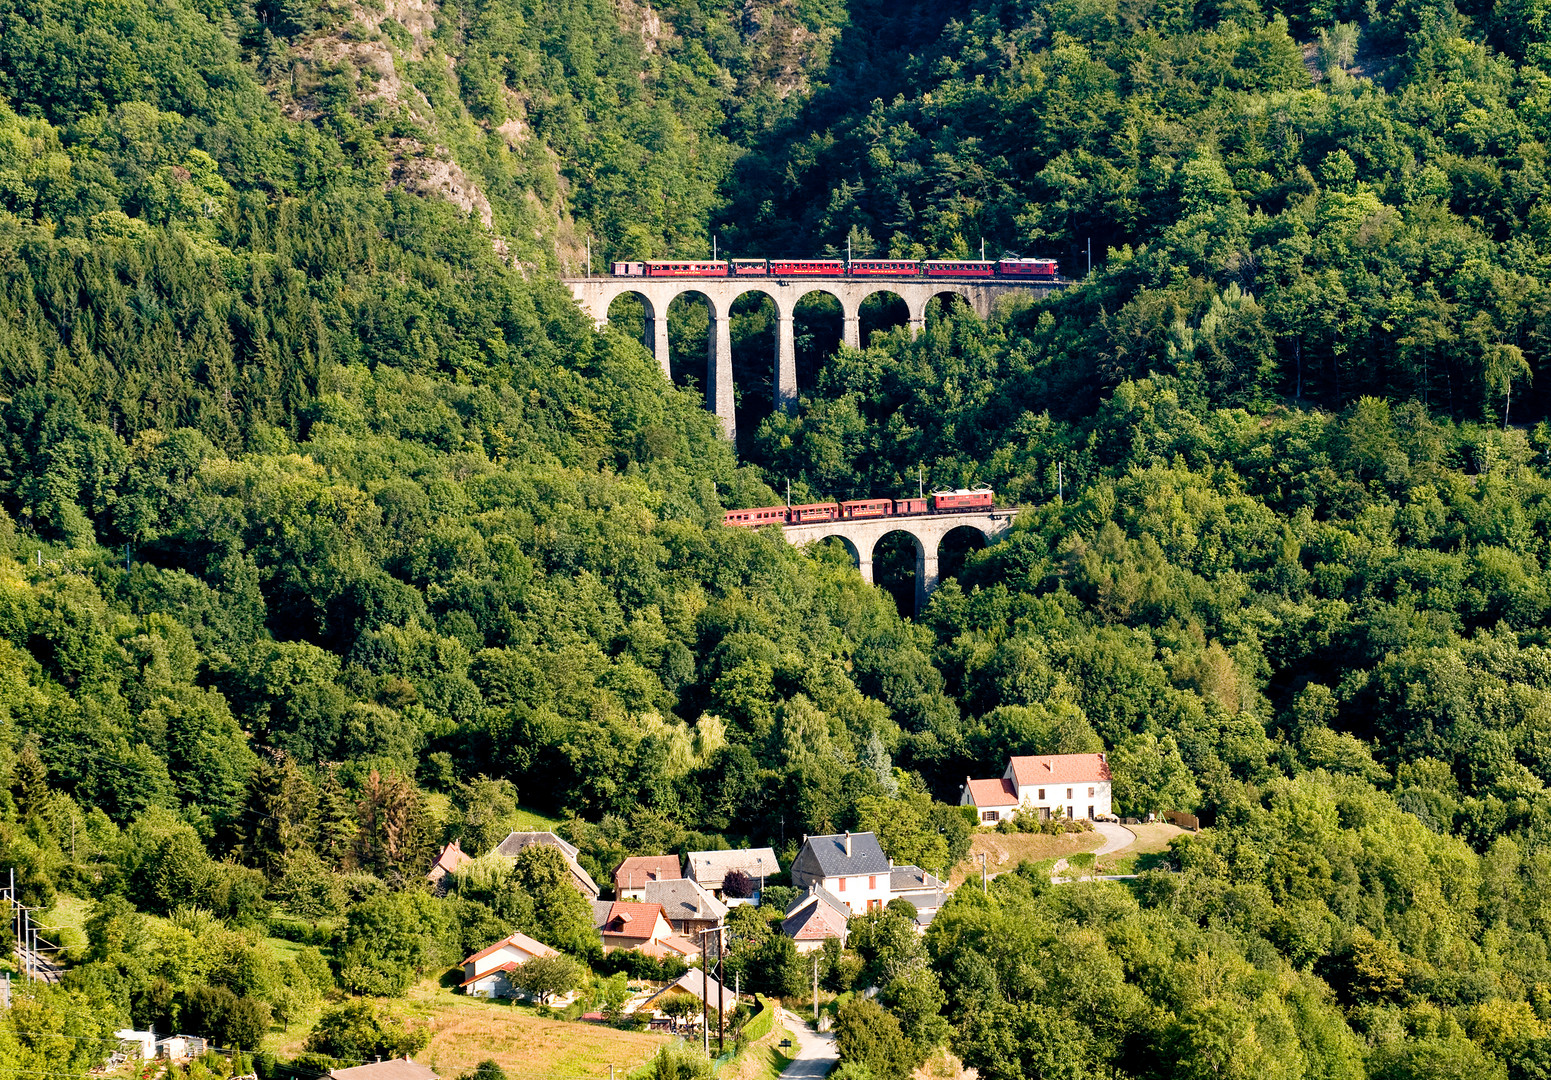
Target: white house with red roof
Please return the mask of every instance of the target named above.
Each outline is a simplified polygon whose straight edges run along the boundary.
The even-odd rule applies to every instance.
[[[993,826],[1004,820],[1010,820],[1019,809],[1026,808],[1037,813],[1043,821],[1056,816],[1078,820],[1094,820],[1112,817],[1112,778],[1105,753],[1016,756],[1010,758],[1004,775],[996,779],[966,779],[960,805],[975,807],[981,826]]]
[[[465,978],[459,988],[471,996],[509,998],[522,996],[523,992],[515,987],[509,976],[518,967],[535,957],[555,957],[560,955],[557,951],[519,932],[515,932],[508,937],[468,957],[463,964]]]

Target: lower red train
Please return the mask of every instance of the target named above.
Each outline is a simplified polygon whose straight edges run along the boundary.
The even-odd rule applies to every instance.
[[[766,525],[791,525],[840,520],[986,511],[993,508],[994,493],[990,488],[937,492],[926,498],[892,500],[888,499],[853,500],[836,503],[825,503],[729,510],[724,515],[724,525],[755,528]]]

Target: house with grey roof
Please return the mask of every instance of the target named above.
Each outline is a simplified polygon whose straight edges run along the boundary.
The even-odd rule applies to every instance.
[[[494,850],[496,854],[508,858],[514,858],[523,850],[530,846],[537,845],[553,846],[561,851],[571,872],[573,884],[590,900],[596,900],[600,893],[599,887],[578,861],[578,849],[552,832],[514,832],[508,834]]]
[[[884,854],[875,834],[846,832],[842,834],[807,837],[791,869],[791,879],[794,886],[805,889],[811,886],[822,887],[849,907],[853,915],[883,908],[892,897],[891,879],[892,863]]]
[[[947,884],[934,875],[915,866],[893,867],[890,877],[891,898],[906,899],[916,910],[916,922],[918,929],[924,931],[940,908],[948,901]]]
[[[772,847],[689,852],[686,876],[719,898],[724,898],[725,877],[734,870],[740,870],[750,878],[756,889],[762,888],[763,879],[781,872],[781,867]]]
[[[718,926],[728,913],[728,907],[697,882],[683,878],[647,882],[642,890],[644,902],[661,905],[672,928],[693,942],[699,942],[698,932]]]

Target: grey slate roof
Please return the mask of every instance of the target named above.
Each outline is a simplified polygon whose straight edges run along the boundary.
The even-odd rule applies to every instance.
[[[706,920],[720,922],[726,915],[729,908],[696,882],[688,879],[669,879],[646,882],[643,890],[644,902],[662,905],[670,922],[677,920]]]
[[[525,848],[535,845],[547,845],[559,848],[565,857],[576,885],[590,899],[596,899],[600,892],[599,887],[577,860],[578,849],[552,832],[519,832],[513,831],[506,836],[495,849],[495,853],[513,859]]]
[[[882,851],[875,834],[865,832],[809,837],[794,864],[794,869],[824,877],[888,873],[891,869],[889,860]],[[846,852],[847,839],[850,845],[850,856]]]
[[[812,900],[816,898],[842,914],[848,918],[850,914],[850,906],[826,888],[814,885],[810,887],[798,895],[786,908],[785,914],[789,916],[805,906]]]
[[[890,889],[892,893],[915,892],[944,889],[945,883],[932,874],[913,865],[894,867],[891,871]]]
[[[771,847],[689,852],[686,875],[708,889],[721,889],[727,872],[738,869],[749,875],[757,889],[761,875],[770,876],[781,872],[780,863]]]
[[[613,901],[592,900],[590,903],[594,928],[600,932],[607,922],[613,908]]]

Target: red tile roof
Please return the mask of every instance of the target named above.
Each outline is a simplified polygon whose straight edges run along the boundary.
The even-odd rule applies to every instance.
[[[558,951],[518,931],[470,956],[463,961],[463,966],[473,963],[509,946],[514,946],[534,956],[553,957],[559,955]]]
[[[969,792],[972,804],[977,807],[1017,806],[1018,802],[1016,790],[1011,781],[1005,778],[968,780]]]
[[[602,929],[602,934],[647,939],[652,938],[659,916],[666,922],[666,915],[661,905],[629,901],[614,901]]]
[[[1019,787],[1050,784],[1108,782],[1112,778],[1104,753],[1059,755],[1010,757],[1009,767]]]
[[[630,857],[624,860],[615,872],[614,879],[616,889],[639,889],[648,881],[674,880],[683,878],[678,855]]]
[[[444,847],[435,860],[427,875],[427,880],[434,882],[472,861],[471,857],[462,851],[459,841],[454,840]]]

